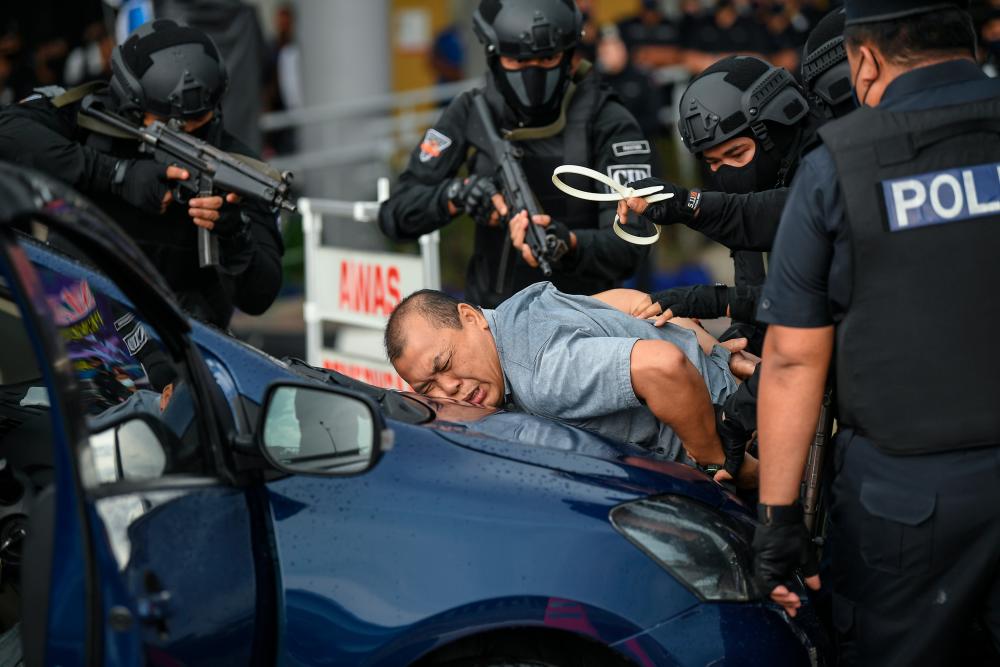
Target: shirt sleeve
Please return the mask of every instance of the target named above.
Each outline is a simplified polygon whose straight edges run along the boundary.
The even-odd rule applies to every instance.
[[[594,337],[579,329],[559,327],[540,349],[535,359],[529,409],[533,413],[561,420],[577,420],[594,418],[641,406],[631,383],[631,350],[639,338]]]
[[[616,101],[605,104],[594,124],[593,168],[623,184],[651,176],[651,143],[643,136],[638,124],[629,112]],[[630,277],[652,248],[631,244],[617,237],[611,230],[617,207],[617,202],[602,202],[599,207],[598,227],[594,229],[574,229],[578,242],[571,273],[589,278],[617,281]]]
[[[840,192],[832,157],[827,149],[821,148],[808,155],[793,182],[777,233],[773,251],[770,256],[769,272],[756,318],[762,322],[792,327],[813,328],[827,326],[833,323],[829,295],[829,279],[834,250],[834,234],[829,231],[842,223],[843,215]]]

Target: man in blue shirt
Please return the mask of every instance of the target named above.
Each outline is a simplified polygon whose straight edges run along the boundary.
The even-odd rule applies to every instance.
[[[997,367],[982,356],[982,334],[1000,323],[1000,303],[993,294],[1000,275],[995,257],[1000,228],[1000,82],[986,78],[975,64],[975,34],[963,3],[892,0],[848,0],[845,35],[854,89],[862,108],[820,130],[824,145],[805,159],[793,183],[778,233],[757,318],[770,324],[764,348],[758,415],[761,462],[760,525],[755,538],[755,574],[763,589],[793,616],[800,603],[791,575],[800,567],[811,589],[820,586],[797,495],[831,360],[838,391],[838,424],[829,530],[834,624],[844,662],[883,665],[949,664],[960,656],[962,634],[974,619],[980,620],[1000,646],[1000,484],[1000,387],[995,380]]]
[[[703,331],[670,324],[658,329],[630,314],[650,302],[647,295],[629,290],[614,290],[590,297],[561,293],[550,283],[537,283],[512,296],[495,310],[482,310],[436,291],[420,291],[408,297],[395,310],[386,328],[386,355],[402,378],[418,393],[525,412],[566,422],[614,439],[646,447],[661,458],[726,468],[734,474],[741,471],[744,482],[755,478],[755,459],[743,464],[744,441],[738,444],[739,452],[724,451],[716,432],[713,405],[720,405],[738,386],[729,366],[745,377],[754,371],[754,364],[731,352],[746,344],[745,340],[720,345]]]

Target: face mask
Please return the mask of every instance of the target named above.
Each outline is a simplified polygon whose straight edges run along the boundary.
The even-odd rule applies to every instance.
[[[745,166],[739,168],[726,165],[722,166],[709,177],[716,191],[732,194],[745,194],[772,189],[778,185],[778,177],[781,167],[780,161],[774,156],[772,151],[765,151],[757,143],[757,149],[753,160]]]
[[[492,67],[498,87],[509,105],[522,116],[532,119],[545,117],[554,114],[558,109],[568,81],[572,58],[572,54],[567,51],[559,64],[552,68],[528,67],[514,71],[504,69],[496,60]]]
[[[1000,58],[1000,39],[995,41],[987,41],[982,44],[992,56],[996,59]]]
[[[520,70],[504,72],[508,84],[516,96],[518,104],[526,108],[543,107],[548,105],[559,87],[561,77],[560,66],[549,68],[527,67]]]

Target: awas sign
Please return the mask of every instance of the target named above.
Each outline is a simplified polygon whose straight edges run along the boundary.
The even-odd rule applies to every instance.
[[[327,247],[316,248],[315,261],[309,269],[309,299],[320,320],[349,326],[338,330],[336,350],[323,349],[319,351],[320,358],[310,361],[373,385],[406,390],[407,386],[386,361],[380,343],[381,333],[390,314],[405,296],[423,287],[423,262],[419,257],[387,253],[374,253]],[[358,327],[370,335],[358,335]]]
[[[317,288],[310,298],[318,307],[321,318],[328,321],[381,329],[397,304],[407,295],[423,287],[423,266],[420,257],[386,253],[375,253],[324,247],[317,250],[317,266],[309,268],[315,272],[315,284]]]

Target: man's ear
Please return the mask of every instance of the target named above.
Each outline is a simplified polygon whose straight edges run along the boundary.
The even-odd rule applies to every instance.
[[[881,73],[881,68],[880,64],[883,60],[881,54],[867,45],[860,45],[857,50],[858,56],[861,61],[855,85],[856,90],[861,86],[867,91],[871,86],[879,77]]]
[[[484,316],[478,308],[466,303],[460,303],[458,306],[459,317],[462,324],[480,328],[489,328]]]

